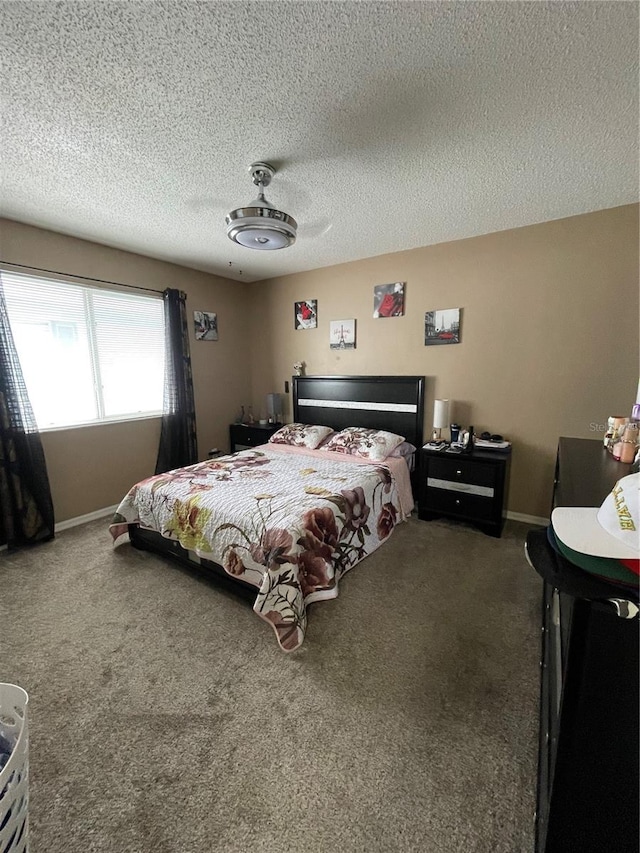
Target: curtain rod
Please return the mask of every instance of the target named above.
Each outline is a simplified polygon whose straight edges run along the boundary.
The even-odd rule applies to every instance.
[[[97,283],[110,284],[115,286],[147,291],[162,294],[163,291],[151,288],[126,284],[118,282],[89,277],[75,274],[40,268],[30,266],[6,261],[0,259],[0,264],[18,267],[24,269],[80,279]]]

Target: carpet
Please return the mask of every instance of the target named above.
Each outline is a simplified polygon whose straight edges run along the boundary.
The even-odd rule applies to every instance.
[[[445,521],[423,522],[414,517],[396,529],[387,543],[343,578],[337,600],[310,605],[307,639],[300,650],[288,656],[278,648],[271,629],[244,603],[197,574],[127,545],[112,551],[105,519],[62,532],[53,542],[0,558],[0,680],[17,683],[30,693],[30,853],[331,853],[413,853],[529,853],[533,848],[537,747],[541,583],[523,557],[526,526],[509,521],[500,541],[465,525]]]

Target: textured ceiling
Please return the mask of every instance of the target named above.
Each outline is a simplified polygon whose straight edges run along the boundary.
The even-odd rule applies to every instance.
[[[231,277],[253,280],[548,220],[638,201],[638,4],[621,2],[407,2],[173,2],[2,2],[3,30],[2,213],[10,218]],[[260,253],[236,246],[225,235],[224,214],[256,197],[247,166],[259,158],[279,167],[266,197],[301,223],[299,239],[291,249]]]

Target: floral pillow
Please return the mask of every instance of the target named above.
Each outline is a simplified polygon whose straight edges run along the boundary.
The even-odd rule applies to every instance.
[[[269,443],[284,444],[311,449],[315,449],[329,436],[334,432],[330,427],[297,423],[292,423],[284,426],[277,431],[270,437]]]
[[[405,441],[405,437],[385,431],[356,427],[349,427],[332,436],[322,447],[323,450],[338,452],[370,459],[372,461],[381,461],[391,454],[393,450]]]

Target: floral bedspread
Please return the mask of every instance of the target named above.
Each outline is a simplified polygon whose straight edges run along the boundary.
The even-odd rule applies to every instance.
[[[339,577],[380,546],[412,507],[403,507],[396,474],[388,464],[366,463],[339,454],[268,445],[154,476],[135,484],[120,504],[110,527],[115,547],[128,539],[128,524],[134,523],[179,542],[185,548],[224,567],[227,572],[259,588],[253,610],[273,627],[282,650],[291,651],[302,645],[307,622],[306,603],[338,596]]]

